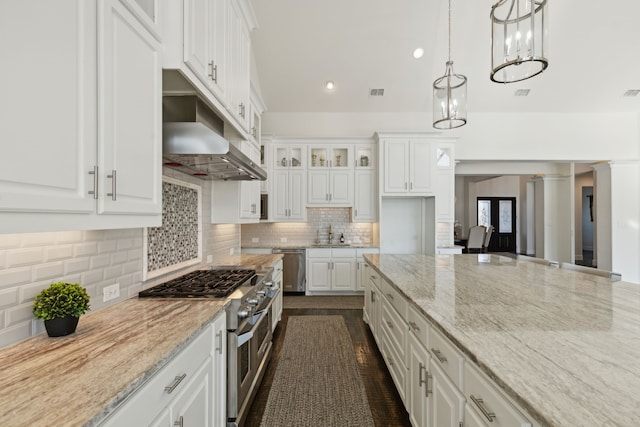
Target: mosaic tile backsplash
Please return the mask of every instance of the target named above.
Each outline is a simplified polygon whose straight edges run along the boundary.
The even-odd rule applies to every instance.
[[[198,258],[199,240],[199,215],[198,190],[165,181],[163,185],[163,221],[161,227],[152,227],[148,229],[148,237],[147,242],[148,248],[147,263],[149,272]]]

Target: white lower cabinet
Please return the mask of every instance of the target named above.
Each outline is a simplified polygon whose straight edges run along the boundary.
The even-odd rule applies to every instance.
[[[272,332],[276,328],[281,319],[283,308],[283,281],[282,277],[283,273],[283,261],[281,260],[276,263],[272,276],[272,281],[274,282],[274,286],[279,290],[277,296],[273,299],[272,306]]]
[[[307,282],[307,290],[312,293],[316,291],[321,292],[338,291],[336,292],[350,291],[352,292],[356,290],[356,250],[343,248],[337,249],[326,249],[311,249],[307,250],[307,269],[308,273]]]
[[[186,348],[181,351],[137,390],[131,394],[123,404],[100,425],[105,427],[136,426],[155,426],[172,427],[177,425],[187,427],[194,426],[198,427],[209,426],[226,426],[226,320],[225,313],[221,312],[216,319],[199,334]]]
[[[370,328],[395,384],[408,412],[413,427],[540,427],[526,416],[524,411],[502,391],[442,333],[438,331],[438,327],[425,317],[414,304],[392,285],[384,280],[372,266],[367,265],[368,279],[365,283],[365,300],[363,316]]]
[[[364,292],[367,282],[369,279],[369,271],[368,264],[364,260],[363,255],[369,253],[379,253],[379,248],[360,248],[356,249],[356,290]]]

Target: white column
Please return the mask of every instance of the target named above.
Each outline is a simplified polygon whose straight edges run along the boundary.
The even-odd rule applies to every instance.
[[[573,262],[574,256],[573,249],[574,245],[573,238],[574,217],[573,219],[573,182],[571,176],[543,176],[535,179],[535,211],[536,257],[561,262]]]
[[[605,217],[598,219],[598,248],[603,245],[602,237],[607,238],[599,233],[602,226],[609,235],[609,248],[603,248],[603,254],[606,255],[606,249],[610,250],[608,259],[602,259],[598,255],[598,268],[612,271],[622,274],[622,280],[640,284],[640,266],[638,261],[640,257],[640,196],[638,188],[640,181],[640,162],[635,162],[613,162],[596,165],[596,178],[598,182],[598,194],[602,199],[595,198],[598,205],[605,199],[602,207],[598,206],[597,212]],[[609,223],[608,227],[602,222],[608,219]],[[606,197],[607,189],[609,194],[608,201]],[[608,208],[609,212],[600,212]],[[608,188],[603,188],[608,181]]]

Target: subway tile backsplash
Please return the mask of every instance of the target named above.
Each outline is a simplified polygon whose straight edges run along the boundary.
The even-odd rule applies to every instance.
[[[344,234],[345,242],[356,244],[375,245],[373,233],[373,223],[354,223],[350,221],[351,215],[351,208],[307,208],[307,223],[276,223],[242,224],[242,246],[277,246],[283,244],[282,239],[286,238],[286,245],[310,245],[319,239],[321,243],[328,243],[328,235],[329,225],[331,225],[334,243],[338,242],[341,234]],[[259,242],[252,242],[257,238]]]

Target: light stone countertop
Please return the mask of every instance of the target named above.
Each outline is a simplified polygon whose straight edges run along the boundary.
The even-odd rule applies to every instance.
[[[65,337],[51,338],[42,334],[0,350],[0,422],[3,427],[66,426],[96,426],[133,392],[150,378],[193,340],[227,306],[227,299],[158,299],[133,297],[117,304],[83,315],[74,334]],[[230,265],[259,269],[272,267],[283,255],[237,255],[222,260],[216,265]]]
[[[333,248],[331,249],[350,248],[360,249],[365,248],[379,248],[379,247],[371,244],[357,243],[344,244],[336,243],[332,244],[324,243],[319,244],[309,243],[276,243],[272,244],[262,243],[253,243],[251,244],[243,244],[241,249],[270,248],[304,249]]]
[[[475,363],[543,426],[640,426],[640,286],[624,282],[611,282],[605,278],[494,255],[480,254],[446,255],[374,255],[364,256],[378,272],[402,293],[471,360]]]

